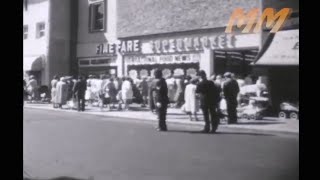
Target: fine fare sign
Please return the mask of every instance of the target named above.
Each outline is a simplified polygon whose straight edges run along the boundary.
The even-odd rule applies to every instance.
[[[104,43],[97,45],[96,52],[96,54],[101,55],[116,55],[117,53],[118,52],[122,54],[126,54],[137,53],[141,52],[141,45],[139,40],[130,40],[126,41],[122,41],[119,43],[115,43],[111,44],[107,43]]]

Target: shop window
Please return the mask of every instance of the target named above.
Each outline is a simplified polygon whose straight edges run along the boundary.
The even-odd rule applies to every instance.
[[[93,59],[95,60],[91,60],[91,64],[94,65],[104,64],[108,64],[110,61],[110,59]]]
[[[180,68],[178,68],[174,70],[174,74],[175,76],[179,76],[184,75],[184,70]]]
[[[142,69],[140,72],[140,77],[147,77],[148,75],[148,71],[146,69]]]
[[[79,60],[79,65],[90,65],[90,61],[88,60]]]
[[[192,68],[188,68],[190,69],[187,69],[186,74],[190,76],[196,76],[197,72],[196,73],[196,69]]]
[[[137,75],[138,75],[136,70],[130,70],[129,73],[129,77],[133,78],[131,79],[136,79]]]
[[[152,69],[150,72],[150,76],[153,77],[154,77],[154,73],[156,69]]]
[[[90,14],[89,21],[89,31],[92,32],[100,32],[105,30],[106,23],[105,12],[105,5],[104,1],[103,1],[95,3],[91,4],[90,3],[89,10]]]
[[[28,0],[24,0],[23,2],[24,2],[23,6],[24,4],[24,8],[27,12],[28,8]]]
[[[24,25],[23,28],[23,39],[27,39],[28,37],[28,25]]]
[[[45,23],[43,22],[39,22],[41,23],[37,23],[36,28],[36,37],[39,38],[46,36],[45,35]]]
[[[169,69],[165,69],[161,72],[163,73],[163,77],[166,78],[170,76],[171,76],[171,70]]]

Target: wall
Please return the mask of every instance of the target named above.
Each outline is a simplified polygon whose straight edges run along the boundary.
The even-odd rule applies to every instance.
[[[116,43],[117,41],[116,17],[117,5],[117,0],[105,0],[106,14],[106,28],[105,32],[99,32],[89,33],[89,4],[88,0],[80,0],[78,6],[78,27],[77,50],[77,57],[80,58],[97,56],[96,51],[97,45],[103,43],[109,42],[110,43]],[[118,58],[118,72],[122,73],[121,68],[122,64],[121,63],[121,58]]]
[[[71,19],[70,14],[71,0],[56,1],[50,0],[50,10],[49,31],[50,35],[49,42],[49,46],[50,50],[48,54],[48,67],[50,67],[48,74],[46,78],[49,83],[55,74],[62,76],[65,75],[70,75],[70,33]]]
[[[27,9],[23,8],[23,25],[28,25],[28,38],[25,40],[23,40],[23,57],[29,58],[33,58],[35,59],[41,56],[45,58],[43,63],[44,65],[48,62],[47,61],[46,55],[47,56],[49,33],[48,32],[48,24],[49,8],[49,4],[48,0],[29,0],[29,5],[28,3]],[[40,22],[44,22],[45,24],[45,36],[42,37],[38,39],[36,37],[36,24]],[[45,75],[44,75],[47,70],[48,69],[44,66],[42,72],[41,79],[40,79],[42,83],[46,83]]]
[[[240,7],[246,10],[253,8],[260,7],[259,0],[118,0],[118,21],[117,25],[119,37],[139,36],[143,35],[193,30],[198,29],[206,29],[222,27],[226,26],[234,9]]]
[[[23,55],[26,56],[36,56],[46,54],[48,32],[46,27],[46,29],[45,36],[39,39],[36,38],[36,24],[39,22],[45,22],[46,26],[48,23],[48,1],[44,1],[39,3],[31,4],[29,5],[27,11],[24,8],[23,15],[23,25],[28,25],[28,39],[24,40],[23,41]]]

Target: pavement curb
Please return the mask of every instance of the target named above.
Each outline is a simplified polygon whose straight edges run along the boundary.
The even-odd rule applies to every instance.
[[[259,129],[241,126],[230,125],[226,125],[223,124],[218,126],[222,128],[233,129],[239,129],[244,130],[255,133],[277,133],[286,134],[299,135],[299,132],[286,131],[280,130],[273,130]],[[134,117],[128,117],[111,115],[103,114],[99,114],[92,112],[81,112],[84,114],[99,116],[107,117],[120,118],[132,119],[133,120],[143,122],[156,122],[156,119],[146,118],[147,119],[142,119]],[[201,127],[205,124],[202,122],[187,122],[189,121],[184,122],[173,120],[167,120],[168,123],[173,124],[186,125],[193,126],[197,126]],[[26,106],[24,106],[24,108],[37,109],[47,110],[56,111],[60,111],[72,113],[79,113],[76,111],[71,111],[67,109],[63,110],[44,107]]]

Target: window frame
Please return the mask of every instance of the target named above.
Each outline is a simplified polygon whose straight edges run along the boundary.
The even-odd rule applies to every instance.
[[[29,29],[28,25],[24,25],[23,28],[23,40],[24,40],[28,39],[29,33]],[[25,30],[26,28],[26,32]],[[25,38],[25,36],[26,36],[26,37]]]
[[[45,36],[46,32],[45,34],[46,25],[45,22],[38,22],[36,25],[36,38],[39,39]],[[44,26],[44,29],[40,29],[41,24],[42,25]],[[43,34],[41,37],[41,32],[43,32]]]
[[[106,17],[107,13],[107,5],[106,0],[101,0],[103,1],[100,1],[89,4],[89,14],[88,25],[89,33],[104,32],[106,32],[107,26],[107,21],[106,23],[107,15]],[[101,29],[95,29],[94,26],[94,19],[93,15],[94,11],[93,12],[93,7],[99,5],[99,4],[103,4],[102,5],[104,9],[103,10],[102,26],[104,27]]]

